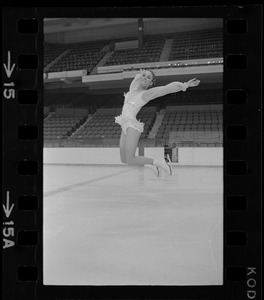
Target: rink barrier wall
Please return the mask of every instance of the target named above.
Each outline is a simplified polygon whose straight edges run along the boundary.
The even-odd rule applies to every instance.
[[[44,164],[71,164],[76,165],[97,164],[121,165],[119,148],[63,148],[44,148],[43,159]],[[178,149],[178,165],[215,166],[223,166],[223,148],[216,147],[214,148],[207,147],[205,148],[187,147]],[[152,158],[161,158],[164,154],[164,147],[146,147],[144,150],[144,156]],[[138,148],[136,153],[138,155]]]
[[[210,147],[183,147],[178,149],[178,153],[179,165],[210,166],[223,166],[223,148],[221,147],[214,147],[216,148]]]

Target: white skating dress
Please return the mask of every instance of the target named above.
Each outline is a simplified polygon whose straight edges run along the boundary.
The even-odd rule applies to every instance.
[[[121,115],[115,117],[115,122],[122,126],[121,127],[125,135],[128,127],[132,127],[141,133],[144,131],[144,123],[143,123],[136,119],[136,117],[140,109],[149,101],[158,97],[160,97],[170,93],[181,91],[185,91],[187,87],[186,83],[177,82],[173,82],[165,86],[156,87],[138,92],[134,89],[130,89],[128,93],[124,93],[125,99]]]
[[[131,127],[135,129],[141,133],[144,131],[144,123],[141,122],[136,119],[136,117],[139,111],[139,110],[147,103],[142,100],[141,95],[143,91],[139,92],[139,93],[131,91],[127,92],[129,93],[124,94],[125,98],[125,99],[121,115],[116,117],[115,118],[115,122],[121,125],[122,131],[123,129],[124,134],[126,134],[127,128]]]

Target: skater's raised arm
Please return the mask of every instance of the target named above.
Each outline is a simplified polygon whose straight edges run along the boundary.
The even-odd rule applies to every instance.
[[[192,87],[199,85],[200,81],[196,79],[192,79],[187,82],[184,83],[175,81],[167,85],[158,87],[154,87],[150,89],[146,90],[142,93],[142,97],[143,101],[147,102],[154,99],[168,94],[177,92],[182,91],[186,91],[187,88]]]
[[[141,77],[143,71],[144,70],[140,69],[140,73],[136,74],[130,85],[129,89],[130,91],[136,88],[137,88],[137,87],[139,83],[139,81]]]

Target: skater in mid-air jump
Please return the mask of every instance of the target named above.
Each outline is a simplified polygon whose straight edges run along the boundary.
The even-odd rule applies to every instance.
[[[181,91],[186,91],[186,88],[198,86],[200,81],[196,79],[192,79],[185,83],[177,82],[176,81],[164,86],[154,87],[156,81],[156,77],[153,71],[149,70],[140,70],[140,73],[136,75],[130,85],[129,91],[124,95],[125,99],[121,115],[115,117],[115,122],[121,125],[122,131],[120,139],[120,153],[121,161],[129,165],[147,166],[153,170],[158,177],[161,169],[165,170],[170,175],[172,175],[172,169],[170,159],[167,163],[164,158],[158,159],[154,159],[143,156],[135,156],[136,150],[140,136],[144,129],[144,124],[136,119],[136,117],[141,108],[150,101],[158,97],[164,96],[164,95]]]

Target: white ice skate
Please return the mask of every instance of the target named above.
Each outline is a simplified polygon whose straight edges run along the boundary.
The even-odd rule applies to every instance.
[[[164,159],[156,160],[155,158],[153,165],[157,166],[158,167],[159,167],[164,170],[167,174],[172,175],[172,169],[170,157],[169,159],[167,155],[167,157],[169,162],[167,163],[165,159],[163,158]]]
[[[167,160],[168,160],[167,164],[168,164],[170,168],[170,172],[171,174],[169,175],[172,175],[172,164],[169,154],[167,154]]]
[[[160,177],[161,175],[161,171],[157,166],[153,165],[145,165],[145,167],[149,169],[154,173],[156,177]]]

